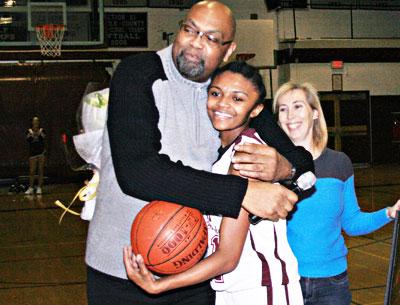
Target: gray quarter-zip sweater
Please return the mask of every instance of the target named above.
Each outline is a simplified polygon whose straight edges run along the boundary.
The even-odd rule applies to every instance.
[[[119,278],[127,278],[123,262],[122,246],[130,244],[130,230],[133,219],[144,205],[151,200],[164,200],[191,206],[208,213],[234,217],[238,215],[247,187],[247,180],[236,176],[214,174],[210,173],[212,163],[216,160],[219,143],[218,133],[213,129],[206,110],[207,88],[209,82],[201,83],[193,82],[182,77],[175,67],[172,58],[172,46],[155,53],[151,52],[125,58],[118,66],[111,81],[107,125],[104,132],[101,161],[100,182],[98,187],[96,209],[89,227],[86,254],[86,263],[94,269]],[[263,139],[279,151],[296,166],[299,174],[313,167],[312,158],[302,148],[296,148],[276,124],[271,114],[265,112],[256,128]]]
[[[218,134],[213,128],[206,111],[207,87],[210,82],[198,83],[187,80],[179,74],[174,65],[171,55],[171,46],[155,54],[153,53],[130,58],[120,64],[113,79],[110,91],[109,119],[104,133],[100,177],[95,214],[90,224],[87,243],[86,261],[89,266],[107,274],[122,278],[127,278],[122,258],[122,246],[130,244],[130,227],[135,216],[146,203],[153,199],[162,199],[191,205],[191,196],[200,196],[201,205],[196,207],[201,208],[209,204],[204,189],[213,189],[213,179],[208,181],[209,173],[199,173],[198,179],[189,173],[195,172],[183,164],[199,170],[210,171],[212,163],[216,160],[219,141]],[[233,177],[232,182],[223,183],[226,191],[232,187],[237,189],[241,198],[247,187],[246,181]],[[149,96],[138,96],[136,91],[144,90]],[[170,192],[170,196],[164,197],[161,192]],[[177,193],[182,193],[182,199],[175,198]],[[125,194],[121,187],[125,187],[130,195]],[[113,152],[113,140],[117,149]],[[182,177],[174,179],[175,174]],[[117,154],[118,150],[122,150],[122,154]],[[143,70],[137,70],[138,65]],[[216,212],[223,212],[224,208]]]

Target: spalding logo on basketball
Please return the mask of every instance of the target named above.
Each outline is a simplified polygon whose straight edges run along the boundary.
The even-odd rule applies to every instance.
[[[142,255],[148,268],[156,273],[163,274],[173,274],[185,271],[198,262],[203,256],[207,247],[207,227],[202,214],[198,210],[169,202],[161,201],[152,201],[143,208],[138,214],[134,220],[131,230],[131,242],[134,253]]]

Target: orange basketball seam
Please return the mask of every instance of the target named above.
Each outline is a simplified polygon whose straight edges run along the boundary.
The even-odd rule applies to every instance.
[[[203,222],[201,219],[198,226],[197,226],[197,231],[193,234],[191,239],[190,239],[189,243],[194,240],[197,235],[202,228],[203,226]],[[150,265],[154,268],[159,265],[170,261],[174,258],[175,258],[187,248],[184,248],[179,251],[172,257],[168,260],[162,263],[157,264],[153,265]],[[192,231],[195,229],[196,229],[196,228],[193,228]],[[178,270],[177,272],[179,272]]]
[[[134,250],[135,254],[142,254],[147,266],[156,273],[161,274],[174,274],[190,268],[200,260],[204,255],[207,245],[207,228],[202,213],[196,209],[183,206],[179,204],[157,200],[155,200],[144,206],[134,219],[131,230],[131,243]],[[161,218],[154,218],[153,214],[157,216]],[[157,261],[153,264],[150,260]]]
[[[133,226],[132,225],[131,232],[131,237],[133,229],[135,229],[135,234],[137,237],[140,226],[140,225],[145,216],[147,211],[152,205],[151,203],[146,205],[142,208],[141,213],[138,214],[134,220],[135,227]],[[131,243],[135,253],[137,256],[140,247],[137,241],[137,239],[135,239],[135,245],[132,244],[132,237],[131,239]]]
[[[171,271],[167,273],[169,274],[175,274],[183,271],[181,270],[174,270],[176,271]],[[199,228],[199,229],[193,237],[198,236],[197,235],[198,233],[201,228],[204,227],[206,229],[208,228],[205,226],[200,225]],[[196,263],[204,256],[205,252],[201,255],[201,257],[194,263]],[[185,250],[187,249],[185,248],[178,252],[177,255],[175,257],[179,254]],[[204,242],[206,243],[205,247],[207,247],[207,234],[205,237],[206,241]],[[159,271],[160,274],[165,274],[165,272],[163,273],[162,269],[161,271]],[[159,270],[156,267],[152,266],[152,268]],[[192,242],[194,238],[191,239]],[[200,240],[199,243],[201,242]],[[191,265],[190,267],[192,267]],[[155,269],[154,271],[156,271]]]
[[[179,232],[183,225],[185,225],[187,220],[192,216],[192,214],[190,208],[185,208],[189,211],[187,211],[187,215],[185,219],[181,221],[183,223],[175,230],[177,231],[168,235],[171,235],[167,237],[170,238],[161,245],[163,245],[167,244],[170,240],[169,239],[178,232]],[[176,249],[180,245],[185,242],[185,239],[182,239],[180,243],[176,246]],[[171,220],[180,212],[184,209],[180,209],[178,212],[171,217]],[[188,233],[188,235],[193,231],[194,227],[192,227]],[[169,220],[164,226],[164,228],[168,226]],[[156,236],[155,241],[156,241],[158,236]],[[162,231],[162,229],[160,232],[161,235]],[[185,211],[185,213],[184,216],[186,213]],[[162,263],[164,263],[163,261]]]
[[[154,239],[149,248],[149,250],[147,254],[147,261],[149,262],[149,266],[156,266],[165,263],[166,261],[154,265],[150,263],[149,253],[150,253],[155,243],[160,235],[164,229],[171,221],[180,211],[184,209],[184,206],[182,206],[172,215],[171,215],[165,223],[163,227],[157,234]]]

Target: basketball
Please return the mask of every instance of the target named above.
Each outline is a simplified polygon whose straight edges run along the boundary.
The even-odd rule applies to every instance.
[[[206,250],[208,241],[206,224],[202,214],[198,210],[173,203],[162,201],[152,201],[141,210],[133,221],[131,229],[131,243],[134,254],[141,254],[147,267],[152,271],[159,274],[173,274],[182,272],[188,269],[198,262],[203,256]]]

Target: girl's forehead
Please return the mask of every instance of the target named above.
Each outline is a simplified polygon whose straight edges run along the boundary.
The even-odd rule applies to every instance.
[[[240,87],[244,89],[245,88],[249,90],[250,88],[253,89],[253,83],[248,79],[241,74],[239,73],[229,71],[225,71],[215,77],[211,84],[211,86],[215,85],[224,84],[225,89],[231,88]]]

